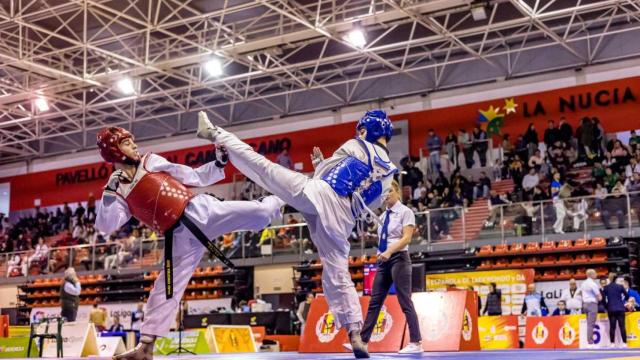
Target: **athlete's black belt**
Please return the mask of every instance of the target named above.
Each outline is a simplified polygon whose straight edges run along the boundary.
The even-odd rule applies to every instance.
[[[236,267],[223,253],[215,244],[212,240],[208,239],[207,237],[196,224],[183,213],[181,217],[172,227],[165,231],[164,258],[165,282],[166,298],[169,299],[173,297],[173,272],[172,251],[173,233],[181,223],[195,236],[197,240],[201,242],[210,253],[218,258],[223,264],[232,269]]]

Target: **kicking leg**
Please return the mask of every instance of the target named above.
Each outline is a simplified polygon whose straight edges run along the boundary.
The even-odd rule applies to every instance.
[[[233,134],[211,124],[203,111],[199,115],[198,136],[213,141],[217,144],[225,146],[229,154],[229,159],[237,169],[257,184],[280,198],[284,201],[303,213],[316,213],[315,208],[303,193],[305,187],[309,179],[306,175],[290,170],[272,162],[256,152],[253,148],[239,139]]]

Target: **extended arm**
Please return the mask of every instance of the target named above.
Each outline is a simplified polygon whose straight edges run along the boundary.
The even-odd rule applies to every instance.
[[[218,167],[215,162],[209,162],[197,168],[192,168],[186,165],[171,163],[161,156],[154,154],[150,154],[147,165],[149,171],[161,171],[167,173],[185,185],[197,187],[202,187],[211,185],[225,178],[225,176],[223,168]]]
[[[122,227],[131,217],[128,207],[125,201],[110,190],[105,189],[103,193],[102,200],[97,206],[97,213],[95,223],[95,228],[106,234],[110,234]]]

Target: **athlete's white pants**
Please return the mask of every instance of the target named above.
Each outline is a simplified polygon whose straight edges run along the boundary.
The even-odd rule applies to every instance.
[[[553,226],[555,232],[561,232],[563,231],[563,227],[564,221],[566,214],[566,210],[563,199],[554,199],[553,202],[556,214],[556,220]]]
[[[174,233],[173,246],[173,279],[174,293],[171,299],[166,300],[164,270],[161,271],[155,282],[146,305],[144,321],[141,330],[142,334],[165,336],[169,331],[179,307],[179,303],[188,284],[193,272],[199,264],[202,256],[206,250],[184,225],[179,225]],[[272,220],[280,215],[279,209],[283,204],[281,200],[274,197],[267,197],[260,202],[256,201],[220,201],[211,196],[202,194],[192,198],[185,210],[186,215],[198,226],[209,239],[213,239],[230,232],[238,230],[259,230],[269,225]]]
[[[345,326],[349,331],[361,329],[363,320],[358,296],[350,276],[348,259],[350,247],[348,236],[353,229],[355,222],[351,214],[349,200],[336,194],[327,183],[319,179],[312,179],[305,175],[283,167],[272,162],[256,152],[248,145],[240,140],[234,135],[219,128],[214,142],[226,146],[232,164],[246,176],[302,213],[309,227],[311,238],[317,248],[323,267],[322,280],[323,292],[335,317],[338,328]]]

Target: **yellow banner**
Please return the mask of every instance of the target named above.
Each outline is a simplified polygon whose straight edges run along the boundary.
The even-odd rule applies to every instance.
[[[518,318],[515,314],[508,316],[487,316],[479,317],[478,322],[478,326],[480,337],[481,350],[491,349],[489,350],[506,349],[515,349],[519,348],[518,323]]]
[[[565,320],[559,324],[559,328],[557,336],[559,341],[556,344],[556,348],[579,348],[580,332],[580,319],[586,318],[586,315],[566,315],[566,316],[557,317]]]
[[[257,350],[253,334],[250,326],[218,325],[211,325],[207,328],[206,339],[211,349],[218,353],[252,352],[257,352]]]
[[[627,343],[628,347],[633,348],[640,348],[640,312],[633,312],[629,313],[625,313],[625,321],[627,336]]]

